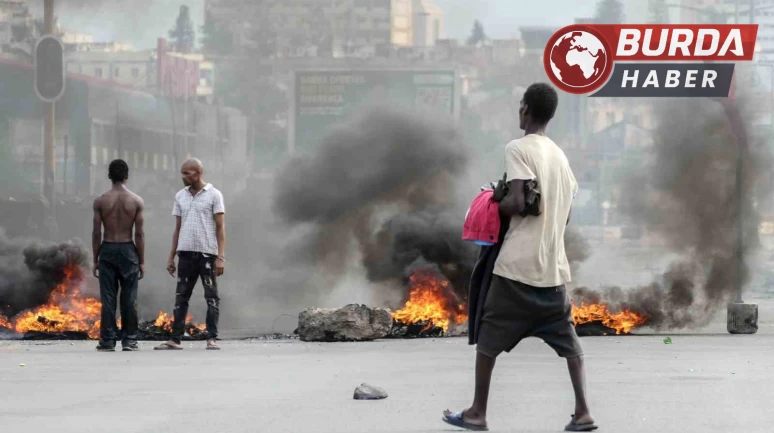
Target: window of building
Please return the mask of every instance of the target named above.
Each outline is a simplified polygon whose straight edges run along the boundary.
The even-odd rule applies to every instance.
[[[168,156],[169,155],[165,154],[163,156],[163,164],[162,168],[165,170],[167,170],[168,166]]]
[[[397,31],[393,33],[393,43],[396,44],[400,45],[404,45],[408,43],[408,35],[405,31],[397,32]]]
[[[154,153],[153,156],[153,170],[158,170],[158,154]]]
[[[123,158],[122,158],[127,164],[128,165],[130,161],[130,158],[129,151],[125,150],[123,152]]]
[[[404,16],[395,16],[393,22],[394,27],[404,29],[409,27],[409,25],[408,18]]]
[[[98,78],[102,78],[103,76],[103,72],[102,68],[95,68],[94,73],[94,75]]]
[[[121,68],[117,67],[114,70],[114,77],[116,77],[116,78],[120,76],[120,69]]]
[[[131,74],[132,78],[138,78],[139,76],[139,68],[135,68],[137,67],[131,69]]]
[[[109,163],[109,150],[107,147],[103,147],[102,149],[103,157],[103,164],[105,164],[105,165]]]
[[[143,152],[143,168],[148,170],[149,156],[148,152]]]
[[[91,165],[97,165],[98,163],[98,150],[96,146],[91,146]]]
[[[137,152],[133,152],[133,167],[134,169],[138,169],[139,167],[139,153]]]

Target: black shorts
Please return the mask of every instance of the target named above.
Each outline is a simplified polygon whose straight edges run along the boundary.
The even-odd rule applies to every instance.
[[[487,296],[483,310],[477,346],[477,351],[492,358],[497,356],[504,351],[509,352],[525,337],[539,337],[553,348],[560,357],[570,358],[584,355],[571,317],[571,305],[564,286],[551,287],[547,288],[530,286],[522,283],[494,275]]]

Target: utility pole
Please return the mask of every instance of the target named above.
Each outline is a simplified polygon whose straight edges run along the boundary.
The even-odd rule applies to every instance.
[[[734,302],[740,304],[744,302],[742,298],[743,284],[744,250],[744,184],[745,180],[744,163],[745,156],[748,151],[748,139],[747,134],[742,123],[741,114],[734,99],[730,104],[733,111],[731,121],[732,125],[736,124],[736,128],[737,154],[736,179],[736,194],[737,216],[736,230],[737,234],[736,257],[736,277],[737,291]],[[749,24],[754,24],[755,10],[755,0],[747,0],[749,3],[748,8]],[[739,6],[740,0],[736,1],[736,13],[735,22],[739,23],[740,19],[739,14]]]
[[[63,177],[64,181],[63,182],[63,192],[65,197],[67,197],[68,191],[68,176],[69,142],[69,136],[65,134],[63,138],[64,140],[64,159],[63,170],[64,168]]]
[[[57,232],[56,223],[56,198],[55,175],[56,164],[55,141],[55,101],[44,102],[45,107],[44,118],[44,163],[45,167],[44,172],[44,195],[49,205],[49,218],[52,225],[53,236]],[[45,33],[48,35],[54,35],[54,0],[44,0],[44,17]]]

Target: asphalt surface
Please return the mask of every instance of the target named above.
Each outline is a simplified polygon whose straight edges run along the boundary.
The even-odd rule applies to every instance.
[[[153,352],[151,343],[142,343],[140,352],[97,353],[94,342],[0,342],[0,431],[5,432],[200,432],[435,432],[460,431],[440,422],[442,409],[462,409],[472,401],[474,350],[463,337],[443,339],[333,344],[247,340],[222,341],[222,351],[204,351],[204,342],[186,343],[185,350],[177,352]],[[774,301],[761,301],[760,331],[754,335],[730,335],[725,333],[722,315],[700,334],[671,334],[584,338],[589,395],[594,417],[603,432],[719,432],[771,433],[774,427]],[[498,359],[490,399],[489,426],[493,432],[559,432],[573,410],[573,396],[565,364],[541,340],[527,339],[510,354]],[[386,389],[390,397],[379,401],[356,401],[351,398],[356,386],[364,382]],[[670,336],[673,344],[664,344],[665,336]]]

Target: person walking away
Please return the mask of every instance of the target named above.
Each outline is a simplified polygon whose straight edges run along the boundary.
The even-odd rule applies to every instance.
[[[565,252],[564,231],[569,221],[572,199],[577,191],[578,185],[563,151],[545,135],[546,127],[554,115],[558,104],[557,92],[547,84],[535,83],[524,92],[519,111],[520,128],[525,131],[525,136],[509,143],[505,148],[508,192],[499,202],[499,214],[510,223],[495,263],[491,283],[484,303],[478,337],[473,405],[460,412],[444,411],[442,419],[448,424],[474,431],[488,430],[486,420],[490,383],[497,356],[504,352],[510,352],[523,338],[532,336],[541,338],[561,357],[566,358],[575,397],[575,411],[565,429],[569,431],[591,431],[597,428],[590,413],[586,398],[583,352],[571,318],[571,305],[564,285],[570,281],[570,269]],[[541,195],[540,215],[523,217],[519,215],[525,208],[525,183],[536,179]]]

